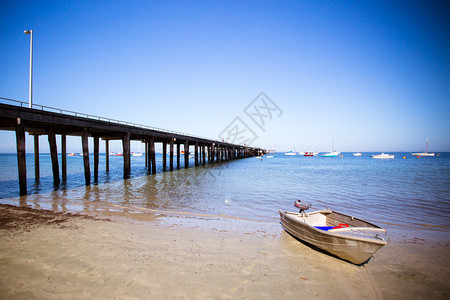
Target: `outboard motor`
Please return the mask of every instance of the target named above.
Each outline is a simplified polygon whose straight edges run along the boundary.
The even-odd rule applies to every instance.
[[[312,205],[305,202],[299,199],[298,199],[294,202],[294,206],[300,209],[299,213],[304,213],[306,209],[307,211]]]

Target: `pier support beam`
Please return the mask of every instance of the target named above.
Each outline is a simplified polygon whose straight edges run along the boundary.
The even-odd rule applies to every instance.
[[[65,182],[67,181],[67,159],[66,136],[67,135],[63,134],[61,136],[61,153],[62,167],[61,172],[62,170],[62,181]]]
[[[195,151],[194,149],[195,155],[195,166],[198,166],[199,164],[199,156],[198,149],[199,145],[198,147],[198,142],[195,142]]]
[[[94,181],[97,182],[98,182],[99,161],[99,136],[95,136],[93,137],[94,141]]]
[[[171,172],[173,169],[173,163],[174,147],[174,140],[175,139],[171,138],[170,143],[170,159],[169,166]]]
[[[212,147],[210,144],[208,147],[208,161],[210,164],[212,156],[212,154],[211,156],[212,152]]]
[[[205,152],[206,147],[204,144],[202,147],[202,156],[203,164],[206,164],[206,159],[205,154],[206,150]]]
[[[184,152],[185,168],[189,168],[189,142],[186,140],[184,144]]]
[[[39,153],[39,135],[34,135],[34,155],[35,173],[35,180],[38,181],[39,181],[40,176],[40,172]]]
[[[26,156],[25,149],[26,151],[25,142],[25,132],[23,124],[20,124],[20,119],[17,120],[19,124],[16,128],[16,145],[17,151],[18,169],[19,183],[20,191],[20,195],[27,195],[27,189],[26,166]]]
[[[165,142],[162,143],[162,147],[163,163],[163,171],[167,170],[166,169],[166,165],[167,151],[167,143]]]
[[[89,156],[88,137],[88,133],[85,129],[82,134],[82,141],[83,157],[84,167],[85,179],[85,183],[88,187],[90,184],[91,175],[90,172]]]
[[[148,161],[149,163],[148,154],[148,143],[149,142],[145,141],[145,167],[148,167]],[[149,170],[151,169],[149,168],[148,168]]]
[[[156,174],[156,162],[155,149],[154,138],[152,137],[149,142],[149,148],[151,160],[152,170],[152,174]]]
[[[150,149],[150,139],[148,138],[146,138],[145,143],[145,147],[146,151],[145,154],[146,166],[149,174],[150,172],[151,174],[151,167],[152,161]]]
[[[123,177],[124,179],[128,179],[130,176],[131,167],[130,164],[130,133],[128,132],[123,135],[122,139],[123,151],[124,171]]]
[[[177,144],[177,169],[180,169],[180,165],[181,153],[181,145],[178,141]]]
[[[106,156],[105,154],[106,158],[106,172],[109,172],[109,140],[105,140],[105,146]]]
[[[60,184],[59,171],[58,159],[57,152],[56,137],[54,132],[50,131],[48,134],[48,138],[50,150],[51,159],[52,163],[52,168],[54,185],[57,186]]]

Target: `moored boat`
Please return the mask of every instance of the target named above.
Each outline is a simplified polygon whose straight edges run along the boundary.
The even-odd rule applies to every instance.
[[[305,242],[325,251],[342,259],[358,265],[366,262],[372,257],[374,253],[387,244],[386,239],[386,230],[365,220],[360,219],[331,210],[321,210],[308,213],[302,211],[299,213],[284,211],[280,209],[279,211],[282,227],[291,235]]]
[[[353,156],[359,157],[362,156],[362,153],[358,152],[359,153],[353,153]]]
[[[324,157],[335,157],[339,156],[340,152],[336,151],[334,148],[334,141],[332,138],[332,151],[327,153],[325,153],[321,156]]]
[[[297,152],[293,150],[295,150],[295,149],[293,145],[292,136],[291,138],[291,150],[286,152],[285,151],[285,155],[291,155],[289,156],[297,155]]]
[[[315,153],[313,152],[305,152],[304,155],[306,157],[311,157],[315,155]]]
[[[426,152],[418,153],[413,153],[411,154],[415,156],[419,156],[430,157],[435,156],[435,153],[429,153],[428,150],[428,137],[426,140]]]
[[[378,155],[372,155],[371,157],[375,159],[394,159],[395,156],[393,155],[382,153]]]
[[[341,152],[331,151],[333,152],[326,153],[321,156],[323,157],[337,157],[340,153]]]

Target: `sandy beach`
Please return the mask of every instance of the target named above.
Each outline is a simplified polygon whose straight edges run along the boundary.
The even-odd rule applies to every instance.
[[[80,298],[109,299],[280,299],[284,297],[329,299],[448,299],[450,295],[449,284],[449,246],[445,244],[414,239],[391,241],[364,266],[356,266],[317,251],[295,240],[280,228],[277,234],[251,229],[238,232],[212,226],[187,226],[182,224],[186,217],[176,217],[171,224],[161,222],[149,215],[142,220],[125,216],[85,215],[62,213],[5,205],[0,205],[0,294],[2,299],[76,299]],[[209,222],[206,218],[197,222]]]

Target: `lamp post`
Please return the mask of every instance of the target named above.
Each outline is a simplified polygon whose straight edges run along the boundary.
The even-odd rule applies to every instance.
[[[26,34],[30,34],[30,60],[29,79],[29,108],[32,108],[32,67],[33,49],[33,31],[31,30],[25,30],[24,33]]]

